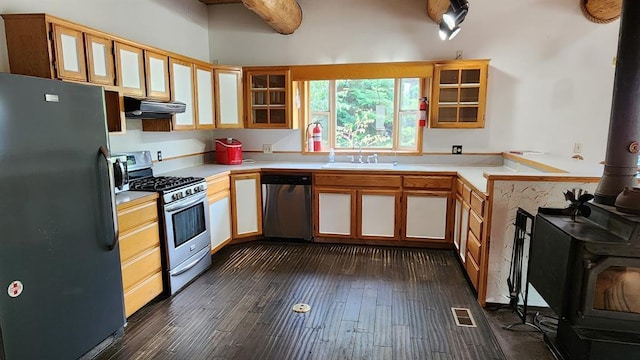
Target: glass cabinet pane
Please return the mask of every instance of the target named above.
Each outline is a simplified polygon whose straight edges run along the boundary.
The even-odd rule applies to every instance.
[[[270,109],[270,123],[273,124],[285,124],[286,120],[286,114],[285,109]]]
[[[269,75],[269,88],[285,88],[285,75]]]
[[[439,110],[438,118],[438,122],[457,122],[457,108],[455,107],[440,107]]]
[[[256,75],[251,77],[252,81],[251,82],[251,87],[254,88],[267,88],[267,84],[268,84],[267,80],[268,76],[266,75]]]
[[[267,93],[264,91],[253,91],[252,94],[252,104],[255,105],[267,105]]]
[[[476,107],[463,107],[461,108],[460,109],[460,122],[477,122],[478,118],[478,108]]]
[[[458,101],[458,89],[456,88],[441,88],[439,94],[439,103],[457,103]]]
[[[268,94],[270,94],[270,102],[268,102],[272,105],[285,105],[285,91],[272,91]]]
[[[459,70],[442,70],[440,73],[440,84],[459,84]]]
[[[471,88],[461,88],[460,91],[460,102],[463,103],[477,103],[479,100],[479,88],[477,87],[473,87]]]
[[[464,84],[479,84],[480,82],[480,69],[463,69],[462,72],[462,79],[461,83]]]
[[[268,110],[266,109],[253,109],[253,117],[254,123],[259,124],[267,124],[268,122]]]

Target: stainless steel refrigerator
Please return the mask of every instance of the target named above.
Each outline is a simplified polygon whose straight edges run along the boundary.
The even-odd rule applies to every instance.
[[[0,360],[29,359],[75,359],[91,353],[121,333],[125,322],[119,252],[113,197],[111,168],[107,158],[108,141],[105,117],[103,88],[59,81],[0,73]]]

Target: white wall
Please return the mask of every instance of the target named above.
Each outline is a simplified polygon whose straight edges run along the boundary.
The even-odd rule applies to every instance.
[[[0,13],[46,13],[141,43],[167,50],[209,62],[208,18],[206,5],[196,0],[25,0],[1,0],[0,5]],[[142,133],[139,120],[127,121],[128,130],[126,135],[110,135],[111,150],[117,152],[139,150],[151,150],[155,159],[156,150],[162,150],[164,157],[177,156],[205,151],[210,148],[211,131],[206,131],[179,133]],[[4,27],[4,22],[0,20],[0,72],[9,72]]]
[[[294,34],[286,36],[275,33],[263,20],[240,4],[213,6],[209,8],[210,44],[211,59],[227,64],[252,65],[305,64],[429,60],[453,58],[457,49],[463,50],[465,58],[491,58],[486,126],[483,130],[459,130],[425,129],[424,151],[449,152],[452,144],[462,144],[465,151],[500,151],[510,149],[534,149],[570,157],[575,142],[583,143],[583,154],[587,160],[599,161],[604,159],[614,75],[612,59],[616,54],[619,20],[609,24],[591,24],[580,12],[578,0],[492,0],[470,1],[470,10],[458,38],[444,43],[438,38],[437,25],[426,16],[426,0],[298,0],[303,10],[303,23]],[[267,138],[276,151],[300,149],[299,132],[245,130],[233,133],[251,150],[259,150]],[[226,136],[227,131],[216,131],[214,137]]]

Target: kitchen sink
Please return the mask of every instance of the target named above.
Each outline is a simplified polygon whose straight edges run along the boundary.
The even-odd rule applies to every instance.
[[[366,170],[387,169],[394,169],[394,163],[361,163],[339,162],[335,163],[328,163],[321,167],[327,169],[361,169]]]

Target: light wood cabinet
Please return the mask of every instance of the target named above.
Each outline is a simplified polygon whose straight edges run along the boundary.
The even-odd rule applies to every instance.
[[[215,102],[214,95],[213,70],[212,67],[196,65],[194,67],[195,72],[196,94],[196,101],[197,107],[196,111],[197,115],[196,129],[211,129],[215,128],[215,117],[214,106]]]
[[[171,95],[169,81],[169,60],[168,56],[151,51],[145,49],[144,54],[145,60],[144,64],[145,69],[146,89],[147,98],[163,101],[168,101]]]
[[[214,86],[215,97],[215,116],[217,128],[243,128],[243,122],[242,72],[241,68],[226,68],[214,67],[215,87]]]
[[[358,216],[357,221],[358,229],[357,234],[359,238],[381,239],[385,239],[389,240],[398,239],[400,231],[399,222],[401,192],[398,190],[357,190],[357,204]]]
[[[403,192],[404,216],[403,238],[409,240],[424,240],[447,241],[447,222],[449,211],[449,201],[450,193],[446,192],[440,192],[418,191],[412,190]]]
[[[85,45],[87,64],[88,81],[95,84],[108,85],[115,86],[115,67],[113,53],[113,42],[111,39],[88,33],[85,33]]]
[[[488,60],[470,60],[468,61],[458,61],[454,63],[436,64],[434,70],[434,78],[432,90],[430,127],[435,128],[483,128],[485,123],[485,115],[488,67]]]
[[[230,176],[231,188],[232,230],[232,236],[234,240],[240,238],[262,235],[262,205],[260,177],[260,173],[249,173],[245,174],[235,174]]]
[[[338,238],[351,238],[355,236],[356,195],[356,190],[352,189],[343,189],[314,187],[314,202],[315,206],[314,217],[314,236]]]
[[[125,313],[127,317],[131,315],[157,296],[163,292],[162,269],[158,210],[157,205],[158,194],[150,194],[149,196],[118,205],[118,222],[120,229],[120,253],[125,309]]]
[[[54,67],[56,71],[58,78],[66,80],[87,81],[85,53],[84,40],[82,31],[56,24],[52,24],[54,40],[55,63]]]
[[[116,84],[122,88],[123,94],[135,97],[145,97],[146,93],[145,82],[143,49],[118,42],[115,42],[116,66]]]
[[[251,67],[244,69],[247,121],[246,126],[249,128],[283,128],[294,129],[298,128],[298,120],[297,111],[294,110],[294,105],[297,110],[296,101],[294,101],[293,86],[291,79],[291,74],[289,68],[275,67]]]
[[[231,240],[231,206],[230,183],[229,176],[226,174],[218,176],[214,176],[207,179],[207,192],[209,205],[211,244],[211,254],[215,253]]]
[[[188,62],[172,58],[170,58],[171,80],[171,87],[172,99],[186,104],[186,109],[184,113],[179,113],[174,115],[173,126],[173,130],[191,130],[195,129],[195,120],[196,116],[194,91],[193,64]]]

